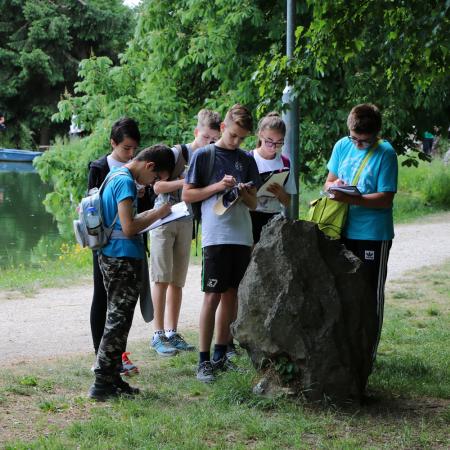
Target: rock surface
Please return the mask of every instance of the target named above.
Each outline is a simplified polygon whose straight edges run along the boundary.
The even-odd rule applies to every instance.
[[[375,310],[368,298],[368,285],[361,261],[337,241],[328,240],[313,223],[276,218],[265,227],[260,241],[254,250],[251,262],[239,288],[239,307],[238,316],[232,327],[233,334],[242,347],[246,348],[256,368],[267,374],[276,374],[281,387],[289,386],[309,400],[314,401],[330,399],[337,402],[361,399],[372,366],[371,353],[376,333]]]

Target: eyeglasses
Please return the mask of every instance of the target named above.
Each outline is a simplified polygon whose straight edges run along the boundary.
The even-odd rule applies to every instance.
[[[284,141],[278,141],[276,142],[270,139],[262,137],[262,138],[264,141],[265,146],[269,148],[275,148],[280,147],[280,148],[284,145]]]
[[[353,136],[349,135],[348,137],[353,144],[364,145],[369,146],[373,144],[374,143],[374,139],[370,140],[364,140],[358,139]]]

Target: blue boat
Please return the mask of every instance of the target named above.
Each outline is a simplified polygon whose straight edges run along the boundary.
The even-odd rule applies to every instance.
[[[39,152],[27,150],[5,149],[0,149],[0,161],[17,162],[32,162],[35,157],[40,156],[43,152]]]

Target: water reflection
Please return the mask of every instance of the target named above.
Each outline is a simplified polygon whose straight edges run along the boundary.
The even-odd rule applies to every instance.
[[[55,257],[58,252],[61,243],[56,224],[52,216],[46,212],[42,203],[47,193],[51,190],[49,186],[43,183],[31,163],[1,162],[0,168],[0,267],[16,266],[21,263],[26,265]]]

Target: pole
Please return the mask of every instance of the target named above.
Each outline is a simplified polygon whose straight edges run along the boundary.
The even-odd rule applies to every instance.
[[[299,157],[299,113],[298,100],[293,96],[294,91],[293,86],[290,85],[288,80],[286,80],[286,86],[283,92],[282,98],[283,108],[283,120],[285,121],[287,130],[285,138],[285,145],[283,151],[290,159],[291,167],[291,171],[288,183],[292,183],[291,186],[295,186],[297,194],[291,195],[290,207],[286,209],[286,216],[290,219],[298,220],[299,212],[299,176],[300,172],[299,167],[300,162]],[[287,18],[286,41],[286,54],[289,61],[293,58],[295,42],[295,26],[296,4],[296,0],[287,0]]]

